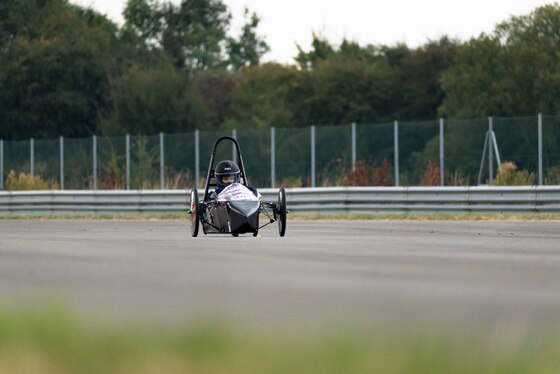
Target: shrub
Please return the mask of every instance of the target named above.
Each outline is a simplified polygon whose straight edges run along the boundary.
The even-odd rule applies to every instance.
[[[426,169],[423,174],[420,181],[420,186],[440,186],[440,169],[438,165],[433,161],[429,159]]]
[[[349,186],[393,186],[392,179],[390,175],[391,169],[389,162],[385,159],[378,167],[376,161],[374,161],[368,164],[362,161],[357,162],[354,170],[347,172],[341,179],[340,185]]]
[[[58,182],[53,182],[49,183],[45,181],[39,176],[32,176],[31,174],[21,173],[17,177],[14,170],[10,170],[7,176],[5,188],[9,191],[15,191],[38,190],[58,189]]]
[[[526,170],[517,170],[516,164],[512,162],[503,162],[499,171],[493,183],[494,186],[512,186],[535,185],[535,175]]]

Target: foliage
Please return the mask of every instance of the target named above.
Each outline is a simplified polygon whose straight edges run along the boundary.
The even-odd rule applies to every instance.
[[[58,189],[58,184],[56,181],[48,182],[44,180],[39,176],[32,176],[31,174],[21,173],[17,176],[13,169],[8,172],[7,178],[5,182],[5,189],[8,191],[18,191],[37,190],[41,190]]]
[[[535,184],[535,175],[532,173],[530,173],[526,170],[518,170],[516,165],[512,162],[503,162],[497,175],[493,182],[493,186],[526,186]]]
[[[420,182],[420,186],[440,186],[440,168],[433,160],[429,160],[425,170],[421,177]]]
[[[154,187],[154,181],[156,178],[156,166],[159,160],[159,150],[157,146],[149,148],[147,136],[137,136],[132,146],[131,179],[131,188],[136,189],[148,189]]]
[[[560,113],[560,105],[557,99],[560,95],[560,61],[559,57],[560,35],[557,31],[560,24],[560,5],[555,3],[537,8],[529,15],[515,16],[499,24],[491,34],[484,34],[471,40],[459,49],[456,61],[443,77],[443,88],[446,94],[440,113],[446,116],[460,118],[493,115],[497,116],[524,115],[538,113]]]
[[[91,11],[68,5],[65,0],[37,1],[24,1],[20,14],[9,13],[12,17],[3,22],[2,27],[9,26],[8,30],[3,30],[3,42],[0,46],[0,102],[0,138],[46,137],[50,135],[83,136],[95,132],[97,110],[104,105],[104,91],[107,85],[107,73],[114,63],[113,52],[116,47],[115,26],[104,17]],[[2,7],[12,7],[12,11],[18,8],[11,0]]]
[[[391,186],[393,185],[390,173],[391,171],[391,166],[387,160],[383,160],[383,162],[378,166],[376,162],[366,163],[362,161],[358,161],[355,166],[355,170],[348,171],[343,177],[340,184],[344,186]]]
[[[172,68],[146,69],[138,67],[134,67],[120,77],[112,80],[109,94],[110,108],[108,112],[101,115],[99,127],[103,135],[144,134],[153,134],[159,132],[187,132],[205,124],[206,114],[202,105],[201,99],[192,80],[185,74]]]

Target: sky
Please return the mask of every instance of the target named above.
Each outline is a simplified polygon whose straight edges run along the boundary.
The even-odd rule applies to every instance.
[[[523,15],[528,14],[537,7],[554,2],[537,0],[344,0],[223,0],[233,15],[231,34],[238,35],[240,27],[244,22],[243,14],[246,7],[262,19],[257,32],[263,36],[272,50],[262,60],[284,63],[293,63],[293,59],[297,54],[297,44],[305,50],[309,50],[313,33],[325,37],[335,46],[345,38],[357,42],[361,45],[374,44],[394,45],[401,42],[415,48],[431,40],[436,40],[445,35],[465,41],[484,32],[492,32],[496,24],[506,20],[513,15]],[[119,24],[123,22],[122,13],[126,0],[69,0],[73,3],[93,8]],[[176,4],[181,0],[170,0]]]

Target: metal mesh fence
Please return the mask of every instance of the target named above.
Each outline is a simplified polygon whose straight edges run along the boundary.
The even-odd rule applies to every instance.
[[[93,138],[77,139],[71,139],[64,138],[64,187],[67,189],[94,189],[93,176]]]
[[[41,177],[50,188],[83,189],[188,189],[196,185],[200,188],[204,185],[212,148],[216,140],[223,136],[234,136],[240,144],[249,183],[257,188],[280,187],[358,185],[441,185],[455,186],[496,183],[500,163],[525,175],[524,184],[539,184],[539,176],[545,185],[560,185],[560,117],[542,116],[542,158],[539,157],[539,116],[508,118],[486,118],[444,121],[444,137],[440,138],[440,121],[368,124],[299,128],[283,128],[252,130],[199,131],[184,134],[142,135],[123,137],[101,137],[81,139],[55,139],[47,140],[3,141],[1,151],[2,189],[9,188],[8,184],[22,174]],[[217,149],[215,161],[237,158],[232,142],[222,142]],[[539,174],[539,162],[542,162],[542,174]],[[61,166],[61,145],[64,154]]]
[[[9,183],[9,179],[17,176],[22,173],[30,173],[31,168],[30,157],[30,141],[3,141],[3,153],[4,151],[3,160],[4,182],[5,184]]]
[[[560,117],[543,116],[542,131],[543,153],[543,184],[548,185],[560,185]]]

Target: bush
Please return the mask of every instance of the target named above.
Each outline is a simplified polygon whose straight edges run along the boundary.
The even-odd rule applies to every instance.
[[[384,160],[378,167],[375,160],[370,164],[360,161],[358,161],[354,170],[348,172],[343,176],[339,185],[348,186],[392,186],[393,184],[391,176],[390,177],[391,168],[388,161]]]
[[[16,177],[15,170],[10,170],[7,176],[6,183],[6,190],[11,191],[41,190],[58,189],[58,182],[53,182],[49,183],[45,181],[39,176],[33,176],[29,174],[21,173]]]
[[[520,186],[535,185],[535,175],[532,173],[530,173],[526,170],[517,170],[516,164],[512,162],[503,162],[499,171],[493,183],[494,186]]]
[[[420,186],[440,186],[440,170],[439,166],[437,166],[435,162],[429,159],[426,169],[423,174],[420,181]]]

